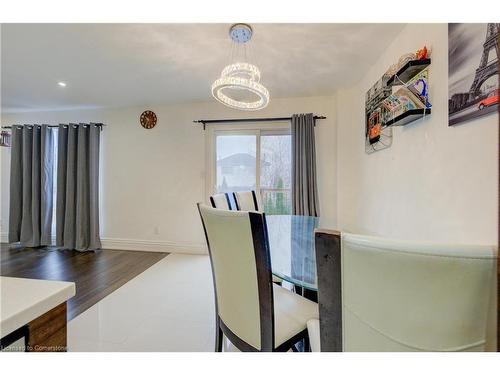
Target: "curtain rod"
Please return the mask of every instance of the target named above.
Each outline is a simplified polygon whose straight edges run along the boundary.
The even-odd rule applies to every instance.
[[[19,127],[26,126],[40,126],[45,125],[50,128],[59,128],[60,125],[55,125],[37,124],[30,125],[28,124],[22,124],[24,125],[18,124],[14,124],[16,125],[8,126],[1,126],[1,129],[12,129],[13,126],[21,126]],[[106,124],[96,123],[90,123],[90,125],[92,125],[101,126],[99,127],[107,126]],[[71,124],[60,124],[63,125],[81,125],[79,124],[75,124],[69,123]],[[83,125],[88,125],[86,124],[85,124]]]
[[[291,121],[292,117],[276,117],[272,118],[258,118],[226,119],[204,120],[195,120],[192,122],[196,123],[203,124],[203,129],[205,130],[207,124],[220,123],[224,123],[247,122],[274,122],[287,121]],[[315,120],[326,119],[326,116],[314,116],[313,119]]]

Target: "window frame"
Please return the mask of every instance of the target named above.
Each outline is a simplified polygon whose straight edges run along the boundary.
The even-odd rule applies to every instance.
[[[258,123],[249,123],[245,124],[237,123],[219,124],[207,125],[206,132],[206,159],[205,200],[209,203],[209,197],[216,192],[217,175],[216,164],[216,150],[217,136],[222,135],[256,135],[256,189],[260,190],[260,164],[261,142],[261,137],[269,135],[291,135],[291,124],[288,122],[260,122]]]

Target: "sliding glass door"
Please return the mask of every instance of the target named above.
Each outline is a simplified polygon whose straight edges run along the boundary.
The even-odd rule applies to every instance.
[[[271,214],[291,214],[291,138],[290,134],[272,134],[262,132],[260,146],[261,154],[260,167],[260,183],[259,185],[265,212]]]
[[[260,191],[265,212],[271,214],[291,214],[291,138],[289,128],[279,129],[257,129],[223,130],[214,131],[214,140],[215,162],[212,168],[212,179],[214,183],[213,193],[252,190]]]
[[[219,134],[216,137],[216,191],[219,193],[224,192],[245,191],[257,189],[257,135],[251,134],[229,134],[225,135]]]

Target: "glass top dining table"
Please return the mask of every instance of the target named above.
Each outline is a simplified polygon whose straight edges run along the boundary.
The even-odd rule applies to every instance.
[[[301,288],[317,291],[316,263],[315,248],[314,231],[319,225],[319,217],[288,215],[267,215],[266,217],[270,248],[272,274]]]

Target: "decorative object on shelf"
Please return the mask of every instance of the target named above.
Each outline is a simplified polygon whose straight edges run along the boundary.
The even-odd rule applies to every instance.
[[[429,54],[426,46],[425,46],[421,49],[417,50],[416,55],[416,59],[419,60],[428,59],[428,56]]]
[[[10,132],[6,131],[1,131],[0,138],[0,146],[5,147],[11,147],[11,136]]]
[[[427,68],[431,62],[428,49],[424,46],[415,53],[410,53],[402,55],[396,64],[391,65],[384,75],[366,92],[365,111],[366,118],[365,137],[365,152],[370,153],[387,148],[392,145],[392,127],[406,125],[432,112],[429,100],[429,78]]]
[[[368,140],[371,145],[378,142],[380,140],[381,134],[381,129],[382,125],[381,118],[381,109],[377,109],[371,113],[369,117],[368,124]]]
[[[403,86],[397,90],[397,91],[382,102],[383,119],[385,124],[390,124],[399,126],[408,124],[406,123],[396,123],[395,118],[402,116],[407,112],[431,107],[431,104],[427,100],[427,96],[422,96],[422,97],[412,90],[416,90],[412,84],[407,86]],[[427,110],[421,113],[426,114]],[[419,113],[418,111],[413,113]]]
[[[152,111],[150,110],[146,110],[141,114],[140,119],[140,123],[144,129],[151,129],[155,127],[157,123],[157,118],[156,114]]]
[[[420,73],[416,74],[407,84],[408,89],[415,95],[419,98],[422,103],[424,103],[426,108],[431,108],[431,103],[429,102],[428,81],[428,72],[429,71],[425,70]]]
[[[381,103],[390,96],[392,91],[391,87],[387,85],[388,75],[384,74],[381,79],[376,82],[367,92],[365,98],[366,121],[365,136],[365,151],[368,153],[381,150],[388,147],[392,144],[392,129],[384,126],[382,122],[382,116]]]
[[[476,24],[468,23],[448,24],[448,49],[449,60],[448,72],[449,80],[448,99],[449,126],[455,125],[490,114],[496,114],[499,100],[499,76],[497,67],[500,57],[496,39],[499,37],[500,23]]]
[[[229,35],[235,45],[231,58],[231,64],[226,66],[222,71],[221,76],[212,85],[211,90],[214,98],[226,106],[242,110],[259,110],[265,108],[269,102],[269,92],[260,82],[261,73],[257,66],[247,62],[249,53],[247,45],[253,34],[252,28],[246,24],[239,23],[232,25],[229,31]],[[239,53],[243,54],[240,57]]]

